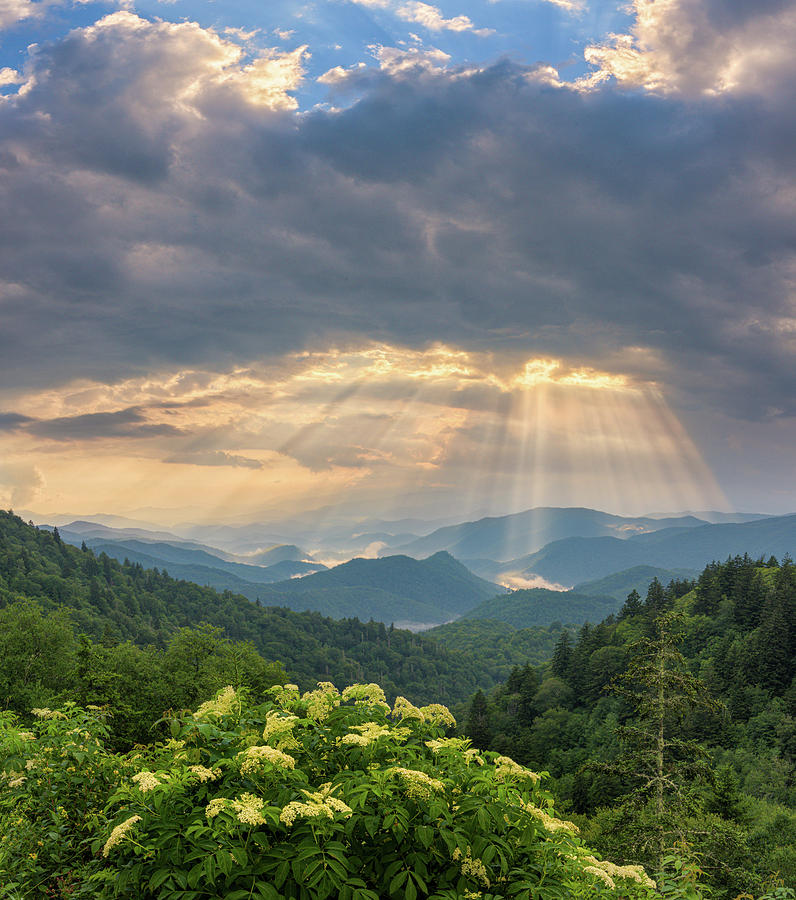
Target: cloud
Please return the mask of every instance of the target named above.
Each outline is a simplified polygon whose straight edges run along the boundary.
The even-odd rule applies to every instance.
[[[46,485],[41,472],[37,466],[29,463],[3,461],[0,465],[0,497],[4,498],[3,507],[24,506],[34,501],[41,489]]]
[[[578,14],[583,12],[587,8],[586,0],[544,0],[544,2],[548,2],[570,13]]]
[[[28,416],[12,412],[4,412],[0,414],[0,432],[5,431],[15,431],[22,427],[33,420]]]
[[[476,28],[470,18],[465,15],[457,15],[446,19],[439,7],[417,0],[409,0],[409,2],[400,2],[400,0],[351,0],[351,2],[373,9],[379,9],[388,10],[404,21],[418,24],[432,31],[470,32],[478,36],[484,37],[494,34],[494,29],[486,28]]]
[[[682,93],[691,95],[728,93],[765,95],[785,91],[796,75],[796,62],[792,51],[796,38],[796,7],[786,0],[766,0],[736,3],[720,0],[633,0],[632,7],[635,17],[630,33],[610,35],[608,39],[585,50],[586,60],[596,67],[600,76],[613,78],[623,86],[664,93]]]
[[[382,71],[390,75],[396,75],[400,73],[441,72],[446,69],[451,59],[450,55],[436,48],[413,47],[406,49],[376,45],[370,48]]]
[[[0,99],[0,266],[6,278],[0,352],[6,406],[33,416],[33,407],[11,403],[14,393],[84,380],[117,384],[153,371],[232,370],[306,351],[355,350],[375,341],[422,351],[440,340],[471,353],[492,352],[508,360],[570,359],[575,369],[655,380],[679,409],[715,408],[748,420],[795,415],[793,394],[794,126],[790,108],[773,88],[765,103],[749,103],[735,92],[712,96],[617,91],[608,84],[586,93],[559,87],[537,69],[505,61],[475,69],[456,67],[441,49],[375,47],[377,62],[357,77],[359,94],[345,109],[296,112],[293,95],[303,73],[306,50],[270,51],[252,61],[237,43],[192,23],[151,22],[130,13],[116,13],[31,53],[25,64],[26,92]],[[727,13],[729,33],[744,32],[758,16]],[[140,429],[169,423],[147,419],[115,426]],[[58,419],[64,412],[34,412],[39,419]],[[95,412],[114,415],[123,402]],[[240,455],[245,448],[213,447]]]
[[[396,12],[399,18],[409,22],[417,23],[430,30],[435,31],[448,30],[446,31],[461,32],[468,31],[480,36],[487,36],[494,33],[494,29],[476,29],[469,17],[465,15],[460,15],[446,19],[438,7],[417,0],[413,0],[399,7]]]
[[[181,435],[179,430],[166,423],[150,424],[141,411],[135,407],[114,412],[89,413],[33,422],[27,425],[27,431],[34,436],[59,441],[81,441],[108,438],[145,438]]]
[[[182,453],[165,459],[164,462],[174,464],[183,464],[203,466],[226,466],[241,467],[253,469],[263,469],[263,463],[258,460],[216,450],[217,451],[199,451]]]
[[[49,4],[45,2],[31,2],[31,0],[0,0],[0,29],[6,29],[12,27],[19,22],[31,18],[40,16]]]

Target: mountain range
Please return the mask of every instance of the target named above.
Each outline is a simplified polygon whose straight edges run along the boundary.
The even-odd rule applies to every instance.
[[[740,554],[783,556],[796,550],[796,517],[706,512],[698,515],[622,517],[594,510],[541,508],[521,513],[440,527],[421,538],[404,530],[421,522],[367,523],[369,527],[394,528],[396,535],[385,531],[349,532],[346,540],[388,537],[406,547],[406,551],[372,559],[355,558],[329,569],[295,542],[265,546],[250,535],[232,552],[170,532],[78,520],[59,526],[62,539],[117,559],[167,571],[173,577],[239,593],[264,605],[316,611],[337,618],[356,617],[395,623],[418,630],[466,615],[496,619],[522,627],[595,620],[617,610],[631,589],[643,594],[654,576],[664,584],[673,579],[691,578],[709,561]],[[507,558],[508,549],[536,545],[550,535],[565,535],[519,557]],[[227,539],[240,526],[219,526]],[[530,589],[507,594],[503,585]],[[428,551],[426,559],[413,558]]]

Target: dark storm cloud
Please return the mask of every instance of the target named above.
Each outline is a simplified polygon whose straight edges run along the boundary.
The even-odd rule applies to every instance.
[[[29,417],[18,413],[10,412],[0,412],[0,431],[17,431],[27,423],[34,421]]]
[[[148,424],[141,411],[134,407],[119,411],[104,413],[94,413],[35,421],[27,426],[27,431],[32,435],[58,441],[82,441],[103,438],[146,438],[164,436],[178,436],[182,434],[180,430],[168,424]]]
[[[188,451],[163,459],[167,463],[206,466],[226,466],[259,469],[263,468],[262,462],[254,459],[221,451]]]
[[[0,266],[8,285],[0,347],[4,385],[49,384],[80,376],[109,380],[152,369],[225,365],[313,346],[352,345],[364,338],[422,346],[436,340],[513,354],[558,354],[587,365],[611,358],[619,370],[659,379],[696,405],[714,403],[753,418],[773,409],[793,413],[794,311],[790,291],[796,236],[792,194],[795,131],[792,110],[746,98],[666,99],[608,88],[587,94],[543,83],[528,69],[506,61],[479,72],[372,72],[361,100],[340,112],[317,111],[300,116],[251,104],[245,80],[212,81],[224,51],[198,28],[143,22],[128,15],[92,33],[77,30],[59,44],[37,50],[30,63],[34,86],[0,108],[0,130],[16,163],[3,173]],[[666,362],[652,370],[627,348],[649,348]],[[129,422],[130,429],[168,427]]]

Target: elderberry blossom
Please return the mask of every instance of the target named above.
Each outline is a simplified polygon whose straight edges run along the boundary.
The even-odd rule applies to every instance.
[[[420,708],[425,721],[435,725],[443,725],[446,727],[455,727],[456,723],[455,719],[447,707],[441,704],[434,703]]]
[[[262,736],[266,743],[275,737],[277,745],[280,750],[295,748],[300,746],[292,735],[292,731],[300,720],[297,716],[282,714],[278,712],[269,712],[266,717],[266,722]]]
[[[546,811],[530,803],[521,804],[523,809],[541,822],[545,829],[550,832],[566,831],[572,833],[578,833],[579,829],[574,823],[562,820],[549,815]]]
[[[389,712],[389,705],[387,704],[384,692],[378,684],[372,683],[367,684],[353,684],[343,690],[342,695],[342,701],[353,700],[356,706],[375,706],[380,708],[385,712]]]
[[[136,783],[141,792],[145,793],[152,790],[157,787],[162,783],[154,773],[145,770],[133,776],[131,780]]]
[[[261,771],[265,762],[276,768],[285,769],[293,769],[295,765],[295,758],[275,748],[268,746],[254,746],[248,748],[237,755],[242,774],[253,774]]]
[[[238,820],[241,824],[260,825],[265,824],[266,820],[262,815],[264,800],[251,793],[244,793],[238,798],[231,801],[231,805],[235,812]]]
[[[461,862],[460,870],[462,875],[469,877],[479,882],[486,888],[490,887],[490,882],[485,865],[480,859],[473,858],[471,854],[471,849],[468,847],[465,854],[462,854],[460,848],[456,847],[451,855],[454,862]],[[469,896],[480,896],[480,894],[471,895]]]
[[[300,698],[306,705],[308,717],[318,722],[323,722],[332,710],[340,705],[340,694],[331,682],[318,682],[318,688],[313,691],[308,691]]]
[[[400,720],[409,719],[416,719],[421,722],[425,721],[424,713],[419,708],[415,706],[403,696],[398,696],[395,701],[392,712],[392,717]]]
[[[241,705],[234,687],[228,685],[218,692],[216,696],[211,700],[205,702],[199,707],[194,716],[197,719],[202,719],[210,716],[217,717],[228,715],[234,711],[237,703],[238,709]]]
[[[495,761],[495,765],[496,769],[495,773],[497,778],[502,780],[511,777],[521,777],[529,779],[535,784],[540,780],[540,776],[536,773],[522,766],[509,757],[505,756],[498,756]]]
[[[352,732],[357,732],[347,734],[341,738],[341,743],[347,745],[366,746],[384,736],[389,735],[390,731],[388,727],[379,725],[373,722],[369,722],[362,725],[352,726]]]
[[[316,792],[301,790],[307,800],[303,801],[292,801],[283,808],[280,817],[280,821],[290,828],[297,819],[316,819],[321,818],[334,819],[336,815],[341,815],[346,818],[352,814],[352,809],[342,801],[331,795],[331,788],[328,784]]]
[[[389,770],[390,774],[397,776],[402,782],[406,795],[411,798],[421,800],[428,800],[436,793],[445,792],[445,786],[443,782],[432,778],[424,772],[400,767],[394,767]]]
[[[112,849],[125,838],[128,832],[137,822],[141,821],[141,816],[134,815],[113,828],[110,835],[103,848],[103,856],[107,857]]]
[[[209,781],[214,781],[218,779],[221,773],[218,768],[211,769],[201,765],[192,765],[188,767],[190,772],[202,783]]]

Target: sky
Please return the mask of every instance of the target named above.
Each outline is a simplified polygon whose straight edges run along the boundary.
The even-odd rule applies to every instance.
[[[593,507],[626,514],[708,509],[796,512],[796,153],[796,4],[782,0],[445,0],[329,0],[322,2],[0,0],[0,505],[48,514],[116,513],[156,523],[273,521],[314,510],[371,518],[470,518],[544,505]]]

